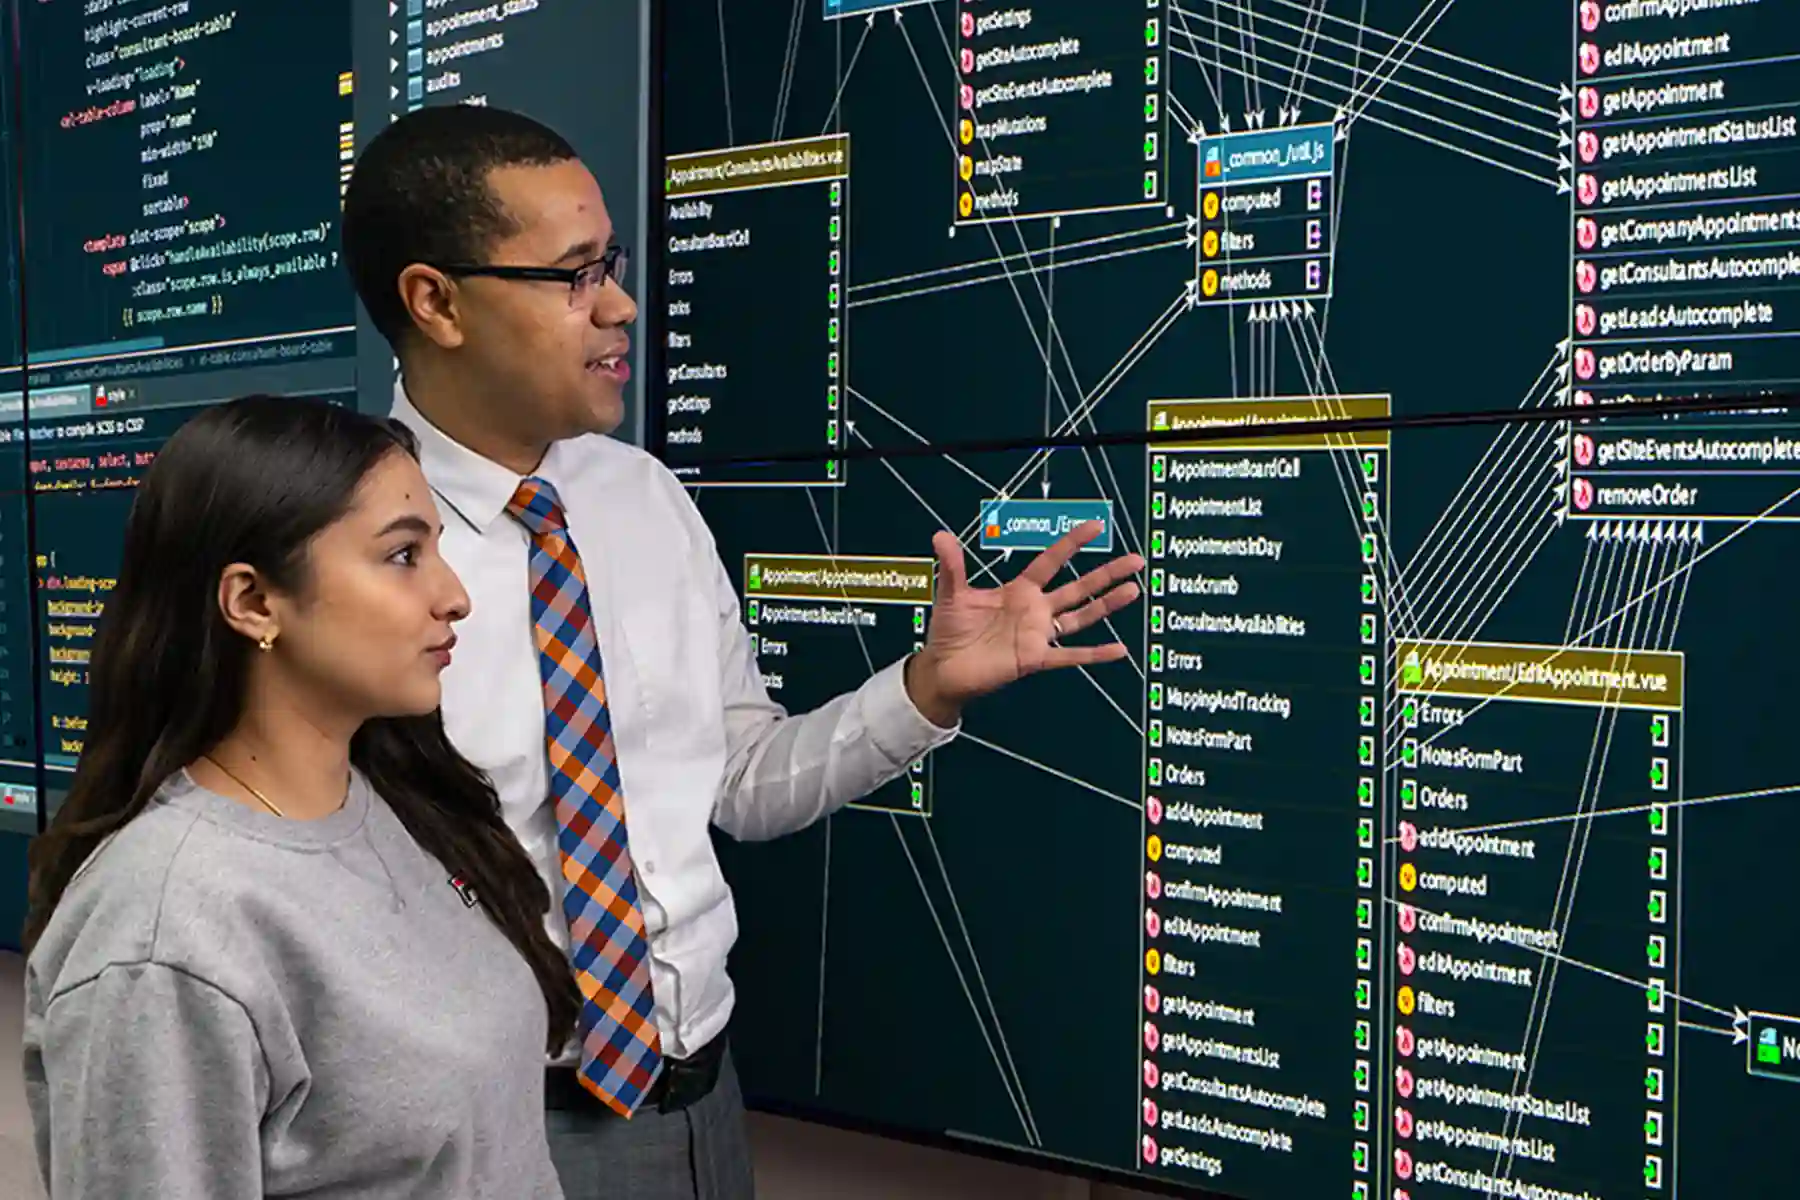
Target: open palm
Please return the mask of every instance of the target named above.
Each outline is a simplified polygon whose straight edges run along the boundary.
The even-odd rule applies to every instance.
[[[932,541],[939,564],[939,582],[926,649],[932,659],[937,690],[950,702],[957,705],[994,691],[1025,676],[1045,670],[1115,661],[1127,655],[1122,643],[1073,646],[1059,644],[1061,639],[1098,623],[1137,599],[1141,589],[1132,578],[1144,565],[1139,555],[1118,556],[1063,586],[1045,590],[1076,553],[1103,531],[1096,521],[1076,527],[1038,555],[1014,579],[996,588],[979,588],[969,585],[962,547],[953,534],[940,531]]]

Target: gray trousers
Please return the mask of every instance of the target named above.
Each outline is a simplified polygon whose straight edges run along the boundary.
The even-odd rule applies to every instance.
[[[549,1147],[566,1200],[753,1200],[755,1193],[743,1100],[732,1060],[727,1051],[716,1087],[704,1099],[684,1110],[666,1114],[647,1108],[627,1120],[603,1112],[546,1111],[546,1129]]]

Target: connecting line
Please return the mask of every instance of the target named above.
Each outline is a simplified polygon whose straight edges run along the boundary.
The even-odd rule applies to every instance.
[[[863,30],[856,43],[848,65],[844,67],[839,77],[835,94],[821,130],[821,135],[831,131],[843,99],[846,87],[853,73],[863,47],[874,25],[875,12],[871,11],[864,23]]]
[[[1108,457],[1102,454],[1101,460],[1117,498],[1117,514],[1122,520],[1114,523],[1124,548],[1135,551],[1142,548],[1129,503]],[[1018,284],[1009,276],[1008,283],[1020,308],[1021,315],[1051,377],[1058,401],[1067,413],[1070,405],[1059,380],[1055,379],[1052,350],[1039,337]],[[1059,328],[1051,314],[1048,324],[1055,349],[1060,350],[1064,366],[1078,393],[1080,384],[1073,362]],[[955,69],[957,58],[941,23],[933,17],[931,27],[938,33],[948,62]],[[1083,447],[1082,452],[1097,490],[1102,496],[1106,494],[1090,448]],[[1043,282],[1034,275],[1032,279],[1040,300],[1049,312],[1049,300]],[[1022,250],[1026,245],[1020,221],[1014,216],[1009,223]],[[997,254],[1002,251],[992,223],[984,223],[984,228]],[[954,151],[955,142],[940,114],[940,119],[947,141]],[[928,81],[920,64],[920,78],[930,92]],[[983,153],[992,155],[985,137],[982,143]],[[1098,432],[1097,424],[1090,418],[1088,423],[1093,432]]]
[[[1572,966],[1638,989],[1649,989],[1649,979],[1638,979],[1550,950],[1519,941],[1502,939],[1507,944],[1568,966]],[[1739,1016],[1736,1012],[1664,989],[1665,998],[1735,1020]],[[1410,907],[1419,914],[1446,920],[1456,919],[1447,914],[1424,909],[1409,901],[1391,896],[1383,896],[1384,902],[1389,905]]]
[[[852,297],[890,287],[967,271],[980,270],[1023,259],[1029,264],[1034,257],[1048,256],[1048,250],[1027,249],[1016,253],[1001,253],[995,257],[851,285],[848,290]],[[1141,228],[1064,243],[1057,247],[1063,251],[1085,249],[1179,229],[1190,231],[1197,229],[1197,218],[1189,217],[1184,220],[1171,221]]]
[[[807,0],[794,0],[787,37],[775,109],[775,117],[770,141],[780,140],[797,65],[797,56],[802,27],[801,20],[802,8]]]
[[[1375,98],[1378,91],[1392,79],[1450,9],[1455,0],[1444,0],[1436,14],[1415,37],[1413,31],[1431,7],[1428,1],[1393,46],[1364,78],[1375,81],[1361,107],[1354,107],[1354,95],[1349,106],[1349,121],[1354,122]],[[1395,66],[1386,79],[1380,79],[1382,67],[1392,60]],[[1393,57],[1394,51],[1400,50],[1405,47],[1397,61]]]
[[[1128,713],[1086,666],[1077,666],[1076,670],[1127,723],[1139,738],[1143,737],[1143,731],[1137,720]],[[939,528],[947,530],[951,527],[889,461],[883,458],[882,464],[902,486],[921,506]],[[969,582],[973,583],[984,575],[992,575],[993,563],[984,563],[968,574]],[[869,444],[859,431],[855,434],[865,445]]]
[[[1051,273],[1072,267],[1110,261],[1148,252],[1195,245],[1198,236],[1189,235],[1088,256],[1084,256],[1044,265],[1028,265],[1015,270],[1006,264],[1007,254],[979,265],[999,265],[1002,272],[925,286],[874,297],[855,297],[853,288],[848,307],[855,308],[946,292],[983,284],[1012,280],[1019,274],[1034,276]],[[1027,257],[1036,252],[1027,250],[1014,257]],[[1140,230],[1133,233],[1114,237],[1135,236]]]
[[[881,416],[905,434],[923,445],[931,444],[929,440],[881,406],[870,399],[853,386],[848,386],[846,390],[851,398]],[[993,484],[951,454],[945,453],[941,457],[970,477],[990,495],[997,494]]]
[[[938,932],[962,990],[976,1018],[977,1023],[1009,1098],[1029,1144],[1037,1145],[1035,1131],[1022,1105],[1020,1095],[1016,1093],[1014,1081],[1002,1061],[960,962],[952,948],[948,933],[930,896],[922,874],[896,814],[889,813],[889,818],[932,920]]]
[[[1077,778],[1063,771],[967,732],[963,731],[957,735],[957,741],[965,741],[1013,759],[1023,764],[1056,777],[1068,783],[1132,809],[1141,812],[1142,804],[1096,785]]]
[[[1309,0],[1309,5],[1304,15],[1303,25],[1299,27],[1301,33],[1300,44],[1294,67],[1290,74],[1290,85],[1283,99],[1283,108],[1296,103],[1295,89],[1300,79],[1305,77],[1312,63],[1317,57],[1322,28],[1321,15],[1329,0]],[[1262,19],[1279,26],[1296,27],[1265,12]]]
[[[1564,823],[1581,819],[1647,814],[1653,811],[1683,809],[1698,806],[1792,795],[1800,792],[1800,783],[1701,797],[1672,799],[1665,802],[1596,809],[1584,814],[1563,814],[1467,827],[1446,827],[1445,832],[1469,835],[1509,831]],[[1399,839],[1390,836],[1387,841],[1394,844]]]
[[[724,99],[726,123],[726,144],[736,144],[732,109],[729,64],[725,23],[725,0],[716,0],[720,58],[722,78],[722,94]]]
[[[1562,143],[1558,109],[1533,103],[1414,64],[1406,64],[1424,75],[1487,97],[1512,103],[1542,119],[1536,124],[1500,114],[1476,104],[1445,95],[1425,87],[1391,78],[1388,86],[1412,92],[1438,102],[1523,131],[1556,144]],[[1341,87],[1311,69],[1310,62],[1317,61],[1341,69],[1350,75],[1353,83],[1358,74],[1357,69],[1333,56],[1316,52],[1316,43],[1321,39],[1348,47],[1353,43],[1313,31],[1313,50],[1306,49],[1306,27],[1263,15],[1262,20],[1302,33],[1301,46],[1296,46],[1278,38],[1265,36],[1261,39],[1267,46],[1289,51],[1295,55],[1289,99],[1302,80],[1311,79]]]

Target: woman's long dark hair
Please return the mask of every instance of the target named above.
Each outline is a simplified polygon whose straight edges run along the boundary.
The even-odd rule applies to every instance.
[[[229,735],[240,723],[253,645],[227,625],[216,601],[224,567],[242,561],[283,592],[305,591],[311,539],[347,512],[364,477],[390,453],[417,454],[411,434],[400,425],[322,402],[257,395],[208,409],[190,420],[167,443],[145,474],[126,525],[122,563],[93,644],[87,740],[66,801],[30,851],[29,906],[23,944],[30,953],[74,874],[101,841],[141,812],[165,781]],[[423,849],[473,884],[479,903],[534,970],[550,1016],[547,1051],[559,1051],[574,1023],[580,1000],[568,962],[543,928],[551,892],[502,818],[498,797],[487,777],[452,748],[437,711],[425,716],[368,720],[352,740],[351,759]]]

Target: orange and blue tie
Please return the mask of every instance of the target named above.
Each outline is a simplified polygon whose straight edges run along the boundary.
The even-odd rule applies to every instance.
[[[653,1083],[662,1064],[660,1040],[654,1021],[647,934],[627,840],[624,801],[597,639],[583,569],[555,488],[545,480],[530,476],[521,482],[507,509],[530,533],[531,606],[545,702],[550,795],[554,802],[572,963],[583,1000],[577,1024],[581,1045],[579,1076],[584,1086],[615,1111],[629,1118]]]

